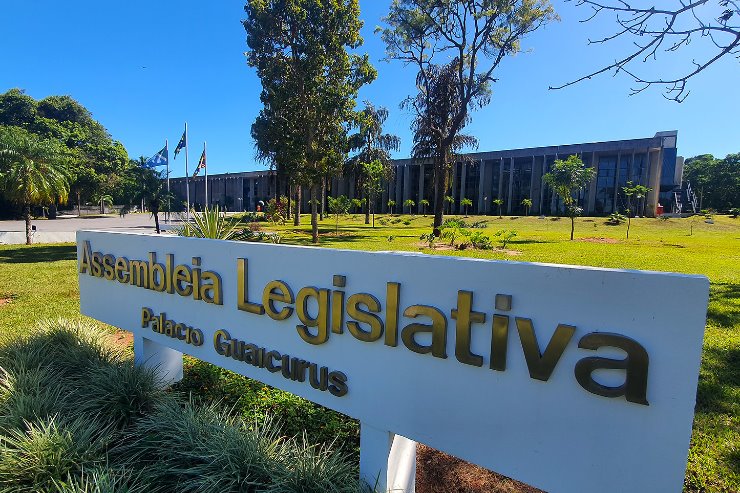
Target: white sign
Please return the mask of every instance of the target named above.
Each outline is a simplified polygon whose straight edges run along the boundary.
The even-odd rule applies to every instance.
[[[401,253],[366,252],[122,233],[79,232],[77,241],[82,313],[134,333],[144,343],[165,346],[288,391],[360,420],[364,429],[387,430],[551,492],[681,491],[687,458],[708,298],[708,280],[703,276],[496,261]]]

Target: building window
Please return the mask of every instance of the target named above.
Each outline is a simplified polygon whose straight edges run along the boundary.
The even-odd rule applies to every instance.
[[[600,214],[609,214],[613,212],[614,206],[614,191],[617,168],[617,157],[613,155],[609,156],[600,156],[599,160],[596,189],[595,213]]]

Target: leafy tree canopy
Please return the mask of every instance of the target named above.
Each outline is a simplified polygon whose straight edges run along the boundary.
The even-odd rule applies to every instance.
[[[69,96],[50,96],[37,101],[19,89],[11,89],[0,96],[0,125],[20,127],[40,138],[57,141],[65,148],[65,152],[69,157],[70,187],[73,194],[83,201],[90,200],[95,193],[101,191],[112,196],[116,202],[122,202],[120,183],[130,169],[127,151],[121,143],[113,140],[105,128],[95,120],[89,110]]]

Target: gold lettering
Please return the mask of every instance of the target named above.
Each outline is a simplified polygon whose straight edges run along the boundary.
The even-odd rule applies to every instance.
[[[220,329],[215,332],[213,341],[215,350],[218,354],[226,356],[231,356],[228,354],[230,346],[228,341],[231,339],[229,334],[227,331]]]
[[[465,291],[459,290],[457,300],[457,307],[451,311],[451,317],[456,320],[456,330],[455,353],[457,360],[465,364],[481,367],[483,363],[483,357],[471,352],[471,327],[472,323],[484,323],[486,318],[485,313],[472,311],[473,297],[473,293],[469,291]]]
[[[329,323],[329,290],[309,286],[303,288],[298,292],[296,302],[296,312],[300,321],[305,325],[297,325],[296,328],[301,338],[305,341],[311,344],[317,345],[325,343],[328,339],[329,335],[328,329]],[[315,318],[311,317],[308,312],[308,300],[314,297],[318,303],[318,312]],[[308,327],[316,327],[318,330],[315,336],[309,331]]]
[[[238,258],[237,261],[237,307],[239,310],[260,315],[265,314],[265,309],[262,305],[248,302],[248,259]]]
[[[153,312],[150,308],[146,307],[142,307],[141,320],[141,327],[144,328],[148,326],[153,317]]]
[[[540,349],[531,319],[521,318],[517,317],[515,319],[526,361],[531,378],[546,381],[549,379],[553,371],[575,331],[575,327],[563,324],[559,324],[547,346],[544,353],[540,353]]]
[[[130,276],[131,274],[130,282],[132,285],[136,285],[140,287],[149,288],[149,282],[148,265],[145,261],[137,260],[132,260],[130,263]]]
[[[190,296],[193,291],[193,287],[191,283],[191,273],[190,268],[186,265],[177,265],[174,270],[174,289],[176,293],[182,296]]]
[[[398,326],[399,302],[400,284],[395,282],[388,282],[386,286],[385,329],[385,333],[384,344],[388,346],[395,347],[398,345]]]
[[[92,256],[92,274],[96,277],[102,277],[102,259],[103,255],[99,252],[94,252]]]
[[[202,274],[202,279],[203,283],[200,288],[200,297],[207,303],[218,305],[223,305],[222,298],[221,278],[219,274],[211,271],[204,271]]]
[[[113,266],[115,260],[114,256],[110,254],[103,255],[103,258],[104,278],[108,280],[113,280],[115,275],[114,268],[114,264]]]
[[[262,306],[266,314],[271,318],[275,320],[284,320],[290,317],[293,312],[293,308],[287,306],[277,310],[273,302],[279,302],[291,304],[294,302],[293,292],[288,285],[282,281],[274,280],[267,283],[263,291]]]
[[[371,312],[379,313],[381,308],[379,300],[370,294],[364,293],[350,295],[347,302],[347,314],[358,322],[351,321],[347,322],[347,328],[354,337],[363,342],[373,342],[379,339],[383,333],[383,323],[380,317]],[[367,323],[370,327],[369,331],[363,330],[359,323]],[[365,305],[368,310],[363,310],[359,305]]]
[[[83,245],[82,252],[82,259],[80,263],[79,269],[79,273],[84,273],[87,271],[89,275],[93,275],[91,265],[92,252],[91,245],[89,241],[85,241]]]
[[[501,315],[497,314],[493,316],[492,331],[490,369],[501,371],[505,371],[506,366],[508,339],[509,316]]]
[[[401,336],[403,342],[406,347],[412,351],[422,354],[431,353],[434,357],[443,358],[447,358],[446,349],[447,321],[444,313],[435,307],[423,305],[414,305],[407,307],[403,314],[405,317],[414,318],[421,316],[427,317],[431,319],[431,325],[427,324],[414,323],[407,325],[402,329]],[[419,333],[432,333],[432,344],[428,346],[419,344],[415,339],[415,335]]]
[[[578,361],[575,367],[575,375],[578,382],[585,390],[594,394],[612,398],[624,396],[627,401],[645,405],[649,405],[646,395],[647,389],[649,358],[647,351],[636,341],[628,337],[611,333],[590,333],[580,339],[578,347],[585,349],[596,350],[602,347],[615,347],[627,352],[626,358],[619,360],[600,357],[587,357]],[[625,383],[616,387],[604,386],[593,379],[592,372],[600,369],[614,369],[625,370]]]
[[[129,282],[129,263],[127,258],[123,257],[117,257],[115,263],[115,277],[118,282],[126,284]]]

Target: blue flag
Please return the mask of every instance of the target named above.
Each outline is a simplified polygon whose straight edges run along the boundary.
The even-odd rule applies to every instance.
[[[154,168],[159,166],[163,166],[168,164],[168,150],[166,146],[156,154],[150,158],[144,163],[144,167],[149,168]]]
[[[174,158],[176,159],[177,154],[179,153],[181,149],[185,148],[187,145],[186,136],[186,132],[184,131],[179,143],[178,143],[174,152]]]

